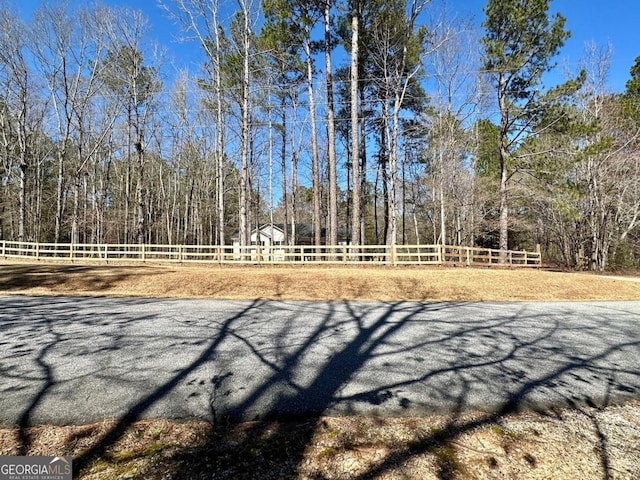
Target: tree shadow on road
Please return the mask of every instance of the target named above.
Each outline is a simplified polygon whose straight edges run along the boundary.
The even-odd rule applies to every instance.
[[[360,306],[344,304],[348,320],[331,322],[337,315],[330,307],[324,322],[293,351],[282,352],[283,363],[276,366],[256,349],[252,352],[273,370],[271,377],[257,386],[239,403],[225,406],[225,412],[233,420],[249,419],[253,407],[265,398],[273,398],[272,411],[290,418],[298,416],[297,450],[287,446],[287,462],[277,456],[273,463],[265,456],[249,468],[234,469],[232,462],[219,464],[234,478],[270,477],[275,472],[279,478],[296,478],[306,449],[317,429],[322,414],[347,414],[365,411],[370,414],[394,414],[447,412],[450,419],[446,425],[391,453],[382,461],[351,478],[378,478],[419,455],[430,453],[436,458],[438,479],[455,478],[459,468],[451,447],[457,438],[477,428],[498,422],[507,415],[523,409],[535,409],[542,412],[561,406],[574,407],[606,405],[640,391],[640,372],[619,368],[620,356],[637,356],[640,344],[638,336],[603,312],[602,323],[566,324],[552,316],[528,313],[525,309],[515,315],[499,315],[478,321],[473,318],[474,310],[488,308],[483,305],[465,305],[468,318],[442,318],[443,311],[460,312],[449,304],[390,304],[382,311],[376,309],[372,315]],[[320,369],[306,382],[295,382],[298,367],[304,364],[305,353],[336,328],[349,328],[353,330],[348,342],[340,343]],[[238,445],[239,451],[249,451],[265,439],[283,439],[292,434],[290,424],[257,423],[245,437],[245,444]],[[189,454],[191,471],[179,470],[173,478],[205,477],[221,452],[212,443],[204,448]],[[605,438],[593,417],[594,426],[600,434],[600,450],[603,478],[609,478],[610,469]],[[417,384],[431,393],[417,400],[409,393]],[[587,346],[581,353],[569,339],[580,335]],[[484,414],[469,419],[463,415],[469,408],[485,410]],[[365,367],[373,362],[374,381],[366,381]],[[410,339],[403,336],[404,329],[424,334]],[[573,387],[588,383],[593,388],[586,394]],[[344,386],[356,384],[355,392]],[[241,337],[249,346],[253,340]],[[217,387],[224,391],[224,381]]]
[[[13,338],[13,346],[40,338],[39,350],[15,377],[32,376],[34,387],[24,393],[28,401],[21,411],[19,425],[22,432],[31,424],[31,417],[79,381],[92,381],[97,374],[102,386],[134,381],[141,386],[133,400],[106,391],[127,406],[102,440],[73,460],[78,473],[110,449],[138,419],[169,414],[180,417],[179,412],[156,410],[170,398],[176,409],[194,402],[206,406],[206,417],[215,424],[209,441],[203,446],[183,449],[171,457],[170,478],[299,478],[306,449],[326,415],[416,415],[440,412],[449,415],[447,424],[394,451],[351,478],[379,478],[419,454],[434,453],[438,479],[454,478],[459,473],[455,458],[446,453],[459,436],[525,408],[546,412],[561,405],[575,407],[607,405],[640,393],[640,371],[624,367],[624,357],[640,357],[640,338],[627,319],[634,317],[621,306],[616,310],[594,303],[594,317],[581,321],[565,317],[560,307],[549,313],[523,305],[516,311],[504,304],[392,303],[381,305],[348,302],[336,303],[237,302],[234,311],[215,315],[203,303],[199,314],[182,317],[177,305],[175,320],[183,329],[169,334],[156,327],[158,310],[166,310],[161,302],[130,300],[141,313],[116,312],[97,326],[89,313],[78,319],[69,319],[71,305],[51,309],[46,301],[32,305],[33,324],[26,338]],[[107,353],[113,360],[84,370],[67,372],[54,351],[67,341],[73,344],[66,354],[70,363]],[[160,375],[153,371],[153,355],[175,355],[175,368]],[[610,478],[606,436],[599,429],[603,478]],[[0,311],[1,327],[11,336],[11,306]],[[470,409],[485,412],[470,418],[463,414]],[[11,365],[2,365],[2,376],[10,375]],[[28,437],[22,434],[23,450],[28,449]],[[179,355],[187,350],[192,354],[184,358]]]

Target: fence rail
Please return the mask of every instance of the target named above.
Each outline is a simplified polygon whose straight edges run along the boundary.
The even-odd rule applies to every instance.
[[[106,244],[32,243],[28,242],[0,241],[0,258],[26,258],[40,260],[54,259],[72,261],[92,260],[106,262],[161,262],[227,264],[331,264],[354,265],[360,264],[403,265],[439,265],[537,267],[541,265],[541,252],[487,249],[474,247],[439,245],[367,245],[355,246],[349,245],[327,246],[266,246],[254,245],[242,247],[235,245],[210,245],[206,246],[184,245]]]

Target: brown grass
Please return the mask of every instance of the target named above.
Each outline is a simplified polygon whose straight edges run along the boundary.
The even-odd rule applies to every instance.
[[[625,279],[572,273],[537,270],[511,270],[454,268],[328,267],[206,267],[148,265],[122,266],[5,263],[0,265],[0,294],[107,296],[178,297],[187,298],[294,300],[324,301],[331,300],[368,301],[484,301],[640,300],[640,283]]]
[[[76,475],[83,479],[138,479],[142,480],[215,478],[220,479],[375,479],[456,480],[520,479],[557,480],[594,479],[640,479],[640,403],[633,401],[621,406],[612,405],[603,409],[585,407],[536,413],[532,412],[508,415],[495,420],[484,421],[481,414],[471,413],[454,418],[434,415],[417,418],[325,417],[313,420],[258,422],[216,427],[201,421],[175,422],[163,420],[147,420],[134,423],[98,458],[85,465]],[[26,433],[30,439],[29,455],[71,455],[76,458],[107,435],[114,421],[82,426],[32,427]],[[0,430],[0,455],[15,455],[18,436],[16,430]]]

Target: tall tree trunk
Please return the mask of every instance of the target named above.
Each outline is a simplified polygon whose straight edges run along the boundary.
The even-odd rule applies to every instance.
[[[501,251],[501,261],[506,261],[506,252],[508,249],[508,205],[509,201],[508,194],[508,188],[507,181],[508,179],[506,167],[502,166],[504,162],[503,158],[506,158],[507,152],[501,152],[501,163],[500,192],[500,207],[499,230],[499,247]]]
[[[270,237],[270,245],[272,246],[275,244],[273,236],[274,236],[274,202],[273,173],[273,131],[271,119],[271,115],[269,115],[268,135],[269,151],[269,207]]]
[[[402,202],[401,206],[402,212],[402,245],[407,245],[406,224],[406,161],[407,153],[405,148],[405,154],[402,161],[401,165],[402,191]]]
[[[445,196],[444,192],[445,190],[444,185],[445,181],[444,176],[444,158],[442,145],[439,152],[439,160],[440,172],[439,186],[440,208],[440,244],[446,244],[446,211]]]
[[[60,243],[62,219],[64,203],[63,195],[64,167],[65,148],[63,147],[58,153],[58,167],[57,178],[56,201],[56,208],[54,238],[54,243]]]
[[[102,193],[100,201],[100,223],[99,242],[106,242],[110,240],[105,234],[107,230],[105,218],[107,201],[110,191],[111,181],[110,183],[111,175],[111,153],[110,153],[105,167],[105,171],[101,179],[101,191]]]
[[[225,144],[225,136],[224,115],[222,98],[223,90],[221,72],[221,49],[219,33],[216,23],[215,28],[215,47],[216,71],[215,75],[216,91],[217,150],[216,167],[216,188],[217,210],[218,236],[218,245],[225,245],[225,198],[224,193],[225,185],[224,178]],[[214,18],[214,22],[217,22],[217,18]]]
[[[282,197],[284,220],[283,232],[284,234],[284,244],[289,246],[289,210],[288,193],[287,166],[286,162],[287,146],[287,114],[286,97],[283,96],[281,100],[281,113],[282,127],[281,160],[282,182]]]
[[[0,240],[5,240],[5,223],[4,225],[8,192],[9,185],[4,182],[0,182]],[[7,150],[6,145],[3,144],[3,150],[2,154],[6,156],[7,154]],[[1,175],[8,176],[8,169],[5,168]]]
[[[389,216],[391,209],[389,189],[390,184],[389,180],[388,163],[387,152],[384,152],[384,154],[380,168],[382,174],[383,196],[383,224],[382,239],[386,244],[389,233],[390,227],[390,216]]]
[[[217,203],[216,207],[217,219],[217,241],[218,245],[223,245],[226,243],[225,236],[225,211],[224,190],[225,186],[224,181],[224,154],[219,147],[216,160],[216,197]],[[221,124],[218,128],[222,129]]]
[[[98,158],[97,154],[94,158],[93,167],[93,171],[91,189],[91,193],[92,201],[91,205],[93,217],[93,223],[91,241],[92,244],[96,244],[100,243],[101,220],[99,214],[98,185]]]
[[[389,173],[388,169],[389,161],[389,149],[388,140],[389,136],[388,129],[389,116],[387,101],[382,101],[382,111],[380,127],[380,141],[379,164],[382,178],[383,192],[383,233],[382,237],[385,244],[388,238],[390,226],[390,213],[391,209],[390,204],[389,183]]]
[[[127,158],[125,182],[125,204],[124,227],[124,243],[131,243],[131,223],[130,219],[131,207],[131,179],[132,157],[133,142],[131,133],[132,115],[131,107],[129,105],[127,112],[127,116],[129,128],[127,130]]]
[[[73,195],[72,222],[71,231],[71,243],[76,244],[80,243],[79,226],[79,215],[80,193],[80,186],[77,178],[74,182]]]
[[[43,173],[42,162],[38,161],[36,164],[36,173],[35,177],[36,181],[35,190],[35,207],[34,230],[34,241],[38,243],[41,241],[42,221],[42,210],[43,188]],[[0,240],[2,237],[1,229],[2,230],[1,220],[2,214],[0,206]]]
[[[71,243],[76,244],[80,243],[80,228],[79,224],[80,216],[80,195],[81,183],[80,179],[81,171],[80,172],[81,167],[77,166],[73,170],[73,205],[72,210]],[[78,162],[82,163],[84,153],[83,148],[84,143],[83,140],[83,132],[80,131],[78,142],[77,159]]]
[[[89,227],[88,216],[88,174],[84,172],[83,177],[83,193],[82,197],[83,219],[83,223],[81,239],[82,239],[82,243],[87,243],[87,231]]]
[[[352,0],[351,23],[352,23],[351,48],[351,70],[350,74],[351,90],[350,100],[351,102],[351,116],[352,170],[352,216],[351,223],[352,227],[351,240],[353,245],[357,245],[361,243],[360,226],[360,209],[361,205],[360,192],[359,129],[358,113],[359,113],[358,85],[359,75],[358,69],[359,45],[359,0]]]
[[[361,162],[360,187],[360,238],[360,243],[365,244],[366,236],[365,220],[367,200],[367,178],[366,174],[367,166],[367,154],[366,135],[363,133],[361,138],[359,151],[360,151],[359,157]],[[360,131],[365,133],[365,119],[363,114],[359,114]],[[365,105],[365,93],[363,88],[359,88],[360,101],[360,105]]]
[[[393,132],[389,152],[389,179],[388,202],[389,207],[388,211],[389,221],[389,227],[386,240],[387,245],[395,245],[397,241],[397,208],[396,204],[397,194],[397,161],[396,146],[393,137]]]
[[[320,202],[320,182],[318,160],[318,148],[317,131],[315,111],[315,100],[313,84],[313,68],[310,44],[310,28],[306,26],[306,36],[304,46],[306,61],[309,104],[311,127],[312,157],[313,207],[313,219],[314,245],[321,245],[321,225]]]
[[[298,183],[297,179],[298,171],[298,160],[297,155],[295,149],[292,149],[292,177],[291,181],[292,185],[292,195],[291,193],[292,201],[291,226],[291,236],[292,244],[296,244],[298,241],[296,237],[297,209],[297,193]],[[292,142],[294,137],[292,136]]]
[[[499,236],[500,262],[505,264],[507,260],[508,240],[508,187],[508,170],[507,161],[509,154],[507,146],[508,140],[508,111],[507,102],[506,79],[501,73],[498,81],[499,95],[499,106],[501,114],[500,139],[500,206],[499,229]]]
[[[26,224],[26,182],[27,166],[25,160],[21,160],[19,167],[19,213],[18,236],[18,241],[22,242],[26,241],[25,222]]]
[[[380,245],[381,241],[380,240],[379,228],[378,209],[378,189],[379,181],[380,165],[376,170],[374,189],[373,207],[374,211],[373,214],[374,218],[375,232],[376,244]]]
[[[189,241],[189,228],[192,223],[190,220],[190,216],[192,215],[192,211],[193,185],[193,179],[190,179],[188,187],[185,193],[185,207],[183,223],[183,237],[182,244],[187,245]]]
[[[125,207],[124,220],[123,243],[130,243],[131,239],[130,230],[130,222],[131,200],[131,172],[130,155],[127,161],[124,182],[125,180],[124,191],[125,195],[124,202],[125,202],[124,209]]]
[[[4,240],[5,239],[4,234],[4,224],[5,204],[5,195],[6,197],[5,189],[7,188],[0,183],[0,240]]]
[[[248,243],[249,228],[248,223],[248,196],[247,185],[249,173],[249,90],[250,75],[249,68],[250,44],[250,37],[249,10],[246,0],[240,0],[243,11],[244,22],[243,31],[243,48],[242,89],[241,112],[241,161],[240,184],[239,209],[239,227],[240,245],[245,247]]]
[[[136,187],[136,207],[137,211],[136,214],[137,218],[136,231],[137,243],[141,244],[145,242],[145,211],[144,190],[143,186],[144,170],[143,168],[139,166],[138,171],[138,179]]]
[[[293,129],[290,137],[291,143],[291,165],[292,169],[291,176],[291,201],[292,205],[291,212],[291,238],[294,245],[298,243],[298,239],[296,235],[296,226],[298,218],[298,156],[296,146],[296,140],[295,129]],[[298,110],[296,97],[292,97],[292,112],[293,116],[292,121],[293,126],[297,124],[297,116]]]
[[[397,190],[398,172],[398,153],[400,122],[399,116],[403,98],[406,91],[407,85],[406,80],[402,91],[397,91],[395,95],[392,119],[392,126],[390,142],[389,155],[390,176],[389,181],[389,212],[390,226],[387,239],[387,244],[394,245],[397,243],[397,204],[398,194]]]
[[[338,241],[338,202],[337,179],[337,165],[335,147],[335,118],[334,107],[333,78],[331,60],[331,20],[330,15],[332,4],[332,0],[327,0],[325,4],[324,19],[325,34],[324,39],[325,63],[325,75],[327,94],[327,119],[328,153],[329,189],[329,206],[328,210],[329,222],[329,230],[327,243],[330,245],[337,245]]]
[[[142,134],[137,132],[135,148],[136,148],[138,174],[136,190],[137,212],[137,227],[136,225],[137,240],[138,244],[145,243],[146,230],[145,227],[145,209],[144,186],[144,173],[145,154],[142,143]]]

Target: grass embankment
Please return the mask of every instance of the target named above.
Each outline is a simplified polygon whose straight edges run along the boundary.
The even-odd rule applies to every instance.
[[[333,300],[364,301],[486,301],[633,300],[640,299],[640,283],[600,276],[537,270],[501,270],[495,269],[362,267],[358,268],[314,267],[293,268],[283,267],[236,267],[128,266],[94,266],[59,264],[34,264],[11,263],[0,265],[0,294],[169,297],[186,298],[296,300],[324,301]]]

